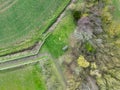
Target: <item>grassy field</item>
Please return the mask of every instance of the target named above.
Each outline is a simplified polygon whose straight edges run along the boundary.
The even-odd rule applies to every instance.
[[[0,72],[0,90],[46,90],[46,87],[43,79],[40,72],[37,64],[35,65],[29,65],[15,70],[11,70],[5,71]]]
[[[54,31],[47,39],[42,49],[42,50],[45,49],[43,50],[48,50],[52,55],[52,56],[56,58],[63,54],[65,52],[61,49],[65,46],[68,45],[69,39],[70,34],[74,31],[75,27],[74,21],[72,16],[70,12],[67,12],[65,16],[60,22],[57,26]]]
[[[42,32],[43,32],[48,28],[51,23],[53,23],[56,18],[65,7],[68,3],[71,0],[0,0],[0,55],[4,55],[3,54],[12,52],[21,50],[21,49],[29,47],[33,45],[38,39]]]
[[[114,8],[114,13],[112,13],[114,18],[114,19],[119,21],[120,17],[120,4],[119,6],[120,0],[112,0]]]

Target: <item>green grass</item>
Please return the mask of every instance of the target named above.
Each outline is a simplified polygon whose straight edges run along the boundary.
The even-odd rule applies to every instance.
[[[37,65],[30,65],[28,66],[27,66],[14,70],[0,72],[0,90],[46,90],[46,87],[43,79],[39,70],[39,69]]]
[[[12,1],[6,0],[2,0],[1,2],[0,0],[0,5],[4,5],[2,6],[0,6],[0,55],[4,55],[4,54],[13,52],[18,51],[25,48],[32,46],[34,43],[38,41],[39,37],[41,34],[43,32],[51,25],[60,13],[68,3],[71,0],[10,0]],[[7,6],[6,4],[5,6],[5,2],[8,2]],[[13,2],[16,1],[15,3]]]
[[[69,39],[68,41],[69,37],[74,30],[75,28],[75,26],[73,18],[70,12],[69,12],[67,13],[66,14],[66,15],[60,22],[57,26],[54,31],[47,39],[42,49],[43,50],[48,50],[52,55],[52,56],[56,58],[62,55],[64,52],[62,49],[65,45],[68,45]]]
[[[119,6],[120,0],[112,0],[114,8],[114,11],[112,11],[113,16],[115,20],[119,21],[120,17],[120,4]]]

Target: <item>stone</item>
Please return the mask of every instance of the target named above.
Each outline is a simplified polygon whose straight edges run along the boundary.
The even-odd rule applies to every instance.
[[[63,51],[67,51],[68,49],[68,45],[64,46],[62,49]]]

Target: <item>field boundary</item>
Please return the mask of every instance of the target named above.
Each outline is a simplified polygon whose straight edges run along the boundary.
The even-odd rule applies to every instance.
[[[40,54],[36,56],[32,56],[25,58],[18,59],[14,60],[1,63],[0,64],[0,71],[11,69],[23,66],[27,65],[38,62],[41,60],[48,60],[48,55],[46,54]],[[36,59],[35,60],[35,58],[36,58]]]

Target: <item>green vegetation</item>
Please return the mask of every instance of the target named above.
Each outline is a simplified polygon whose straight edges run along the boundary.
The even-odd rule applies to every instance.
[[[85,68],[89,67],[90,63],[83,57],[85,56],[80,55],[77,61],[78,65],[84,68]]]
[[[105,29],[107,32],[110,38],[111,36],[114,40],[111,42],[117,41],[117,43],[119,43],[118,40],[120,36],[120,31],[119,33],[120,29],[119,31],[120,27],[119,20],[120,19],[119,15],[120,17],[120,13],[119,10],[120,12],[120,7],[118,3],[119,1],[120,3],[120,0],[111,0],[113,1],[109,4],[105,6],[105,9],[104,7],[102,14],[103,12],[102,17],[105,17],[103,18],[105,22],[106,19],[106,21],[110,21],[110,24],[106,27],[105,28],[107,29]]]
[[[85,45],[85,49],[88,51],[86,52],[95,53],[96,50],[95,49],[90,42],[86,42]]]
[[[38,65],[37,64],[35,65],[31,66],[33,65],[31,65],[19,68],[19,69],[12,70],[5,72],[7,71],[1,71],[0,74],[0,79],[1,77],[0,81],[1,85],[0,83],[0,90],[46,90],[45,86],[46,87],[40,72],[40,69]]]
[[[61,49],[65,46],[68,45],[68,41],[69,43],[68,39],[70,35],[73,31],[75,28],[75,26],[73,18],[70,12],[66,13],[67,15],[63,18],[55,29],[53,33],[49,36],[44,45],[43,48],[46,48],[52,55],[52,56],[56,58],[63,54],[65,52]]]
[[[115,20],[119,20],[120,16],[120,4],[119,6],[120,0],[112,0],[113,5],[112,3],[113,7],[111,10],[112,10],[112,14],[113,14]],[[114,10],[114,14],[113,12]]]
[[[33,45],[38,41],[40,36],[55,20],[62,10],[63,10],[70,0],[34,0],[10,0],[4,1],[6,0],[2,0],[0,3],[1,4],[0,9],[0,55],[8,54],[16,51],[20,51],[21,50],[29,47]]]

